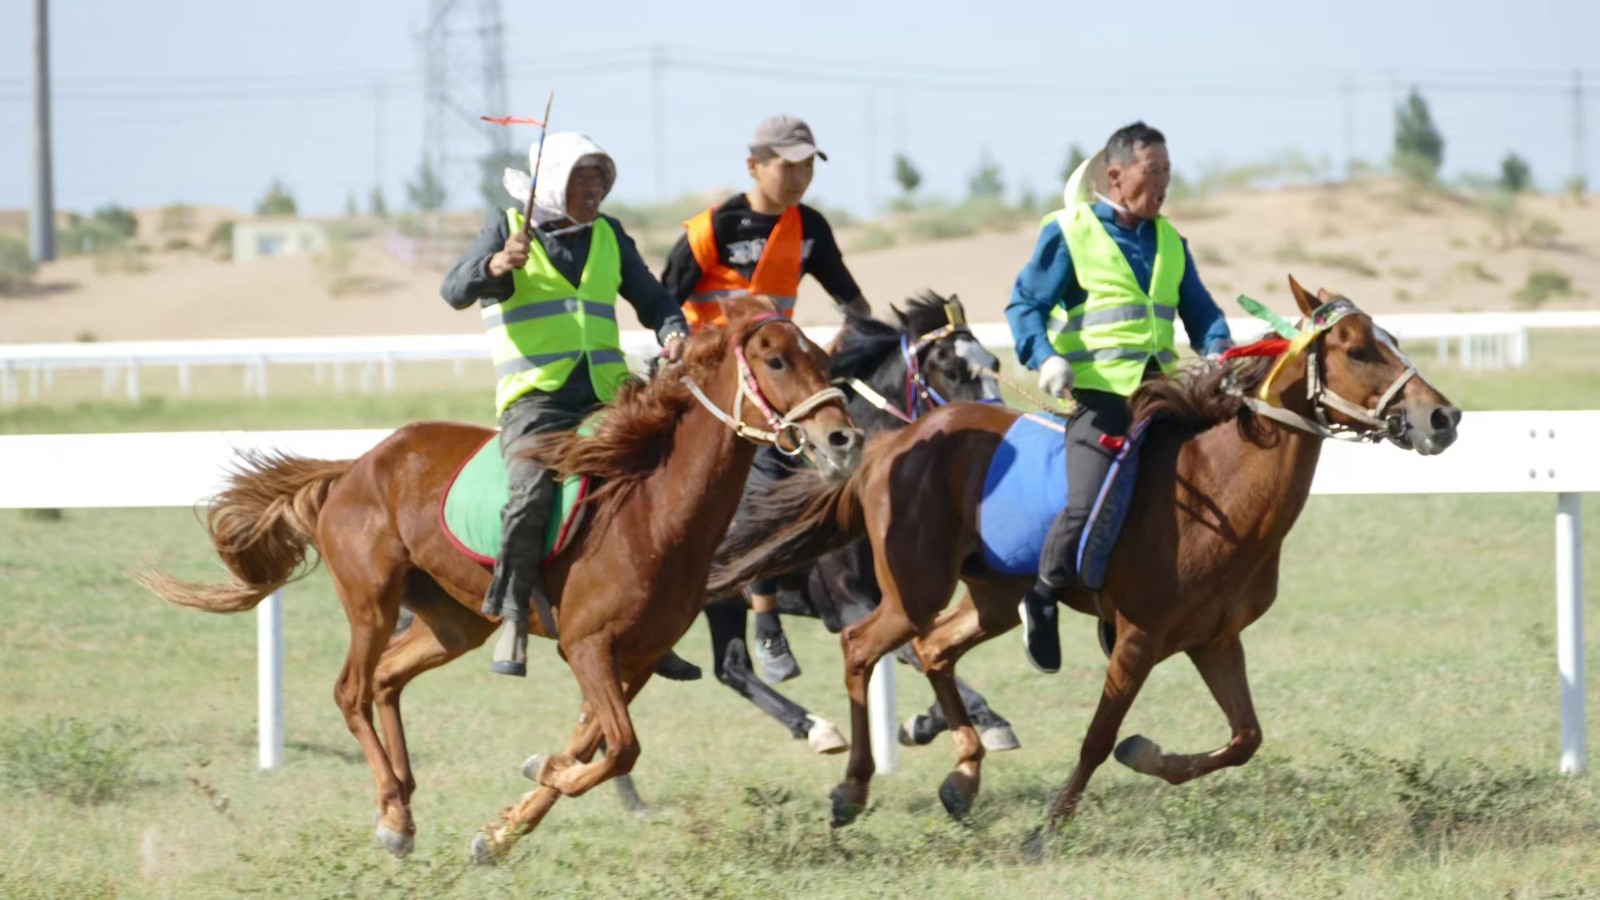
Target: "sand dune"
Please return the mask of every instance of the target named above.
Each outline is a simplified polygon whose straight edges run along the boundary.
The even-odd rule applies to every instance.
[[[1190,243],[1206,283],[1225,306],[1241,291],[1288,309],[1284,275],[1291,271],[1310,287],[1324,286],[1345,293],[1374,313],[1516,309],[1515,294],[1537,268],[1558,272],[1570,279],[1574,293],[1546,301],[1546,307],[1600,306],[1591,292],[1600,281],[1600,203],[1580,204],[1568,198],[1530,197],[1521,201],[1519,225],[1496,219],[1468,201],[1432,196],[1409,200],[1399,184],[1377,181],[1359,184],[1243,192],[1174,206],[1168,212]],[[324,261],[306,257],[275,258],[242,264],[222,262],[194,252],[149,252],[142,272],[101,271],[81,257],[48,264],[37,277],[44,290],[29,297],[0,299],[0,342],[457,332],[478,330],[477,316],[450,309],[436,293],[442,270],[408,267],[385,254],[376,239],[357,243],[345,274],[362,279],[353,289],[334,292],[335,275]],[[847,258],[866,294],[879,308],[924,288],[960,294],[975,321],[1000,320],[1015,273],[1031,252],[1035,231],[1024,229],[849,254]],[[824,293],[809,280],[801,291],[800,319],[808,324],[838,320]],[[196,233],[225,213],[207,209]],[[840,234],[849,247],[851,229]],[[630,309],[621,318],[634,325]]]

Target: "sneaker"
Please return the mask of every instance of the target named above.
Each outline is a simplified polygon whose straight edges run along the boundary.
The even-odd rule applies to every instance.
[[[786,636],[781,633],[771,637],[758,637],[754,647],[756,660],[763,680],[770,684],[777,684],[797,677],[801,674],[801,670],[789,647]]]
[[[1053,674],[1059,671],[1061,660],[1056,603],[1038,596],[1031,589],[1019,604],[1019,614],[1022,621],[1026,655],[1030,664],[1041,673]]]

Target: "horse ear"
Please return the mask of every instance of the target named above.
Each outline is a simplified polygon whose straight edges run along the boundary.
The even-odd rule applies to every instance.
[[[1324,288],[1318,288],[1317,297],[1320,303],[1325,304],[1334,300],[1335,296]]]
[[[902,330],[909,330],[910,324],[905,313],[896,306],[891,305],[890,309],[893,313]]]
[[[724,298],[722,304],[730,325],[732,325],[759,314],[775,312],[776,307],[770,296],[762,294],[738,294]]]
[[[1288,278],[1291,291],[1302,314],[1310,316],[1319,305],[1291,274]]]

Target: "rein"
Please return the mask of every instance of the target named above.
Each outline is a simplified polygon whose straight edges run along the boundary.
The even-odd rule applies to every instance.
[[[799,422],[822,406],[835,401],[844,406],[846,396],[839,388],[830,386],[819,391],[797,404],[781,417],[765,397],[753,373],[742,343],[734,348],[738,377],[733,413],[729,414],[716,405],[688,376],[683,376],[682,382],[703,407],[734,431],[737,436],[756,443],[768,443],[787,456],[797,456],[804,452],[809,441]],[[743,404],[747,398],[763,414],[771,431],[753,427],[743,421]],[[746,337],[746,341],[767,324],[782,322],[798,329],[791,321],[775,312],[757,316],[755,328]],[[786,435],[792,440],[792,449],[783,446]]]

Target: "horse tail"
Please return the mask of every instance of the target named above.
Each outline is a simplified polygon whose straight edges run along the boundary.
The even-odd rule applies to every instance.
[[[137,582],[169,603],[224,614],[252,609],[279,588],[311,572],[317,561],[306,564],[308,551],[315,549],[316,522],[331,486],[353,466],[354,460],[334,461],[311,459],[285,454],[250,451],[242,454],[241,464],[230,476],[227,487],[214,498],[204,523],[217,554],[233,576],[222,584],[189,583],[157,570],[140,571],[132,575]]]
[[[755,503],[750,515],[741,515],[719,548],[708,584],[708,597],[714,600],[729,596],[751,580],[795,571],[865,535],[864,515],[858,500],[865,464],[847,479],[826,480],[813,472],[803,471],[782,481]]]

